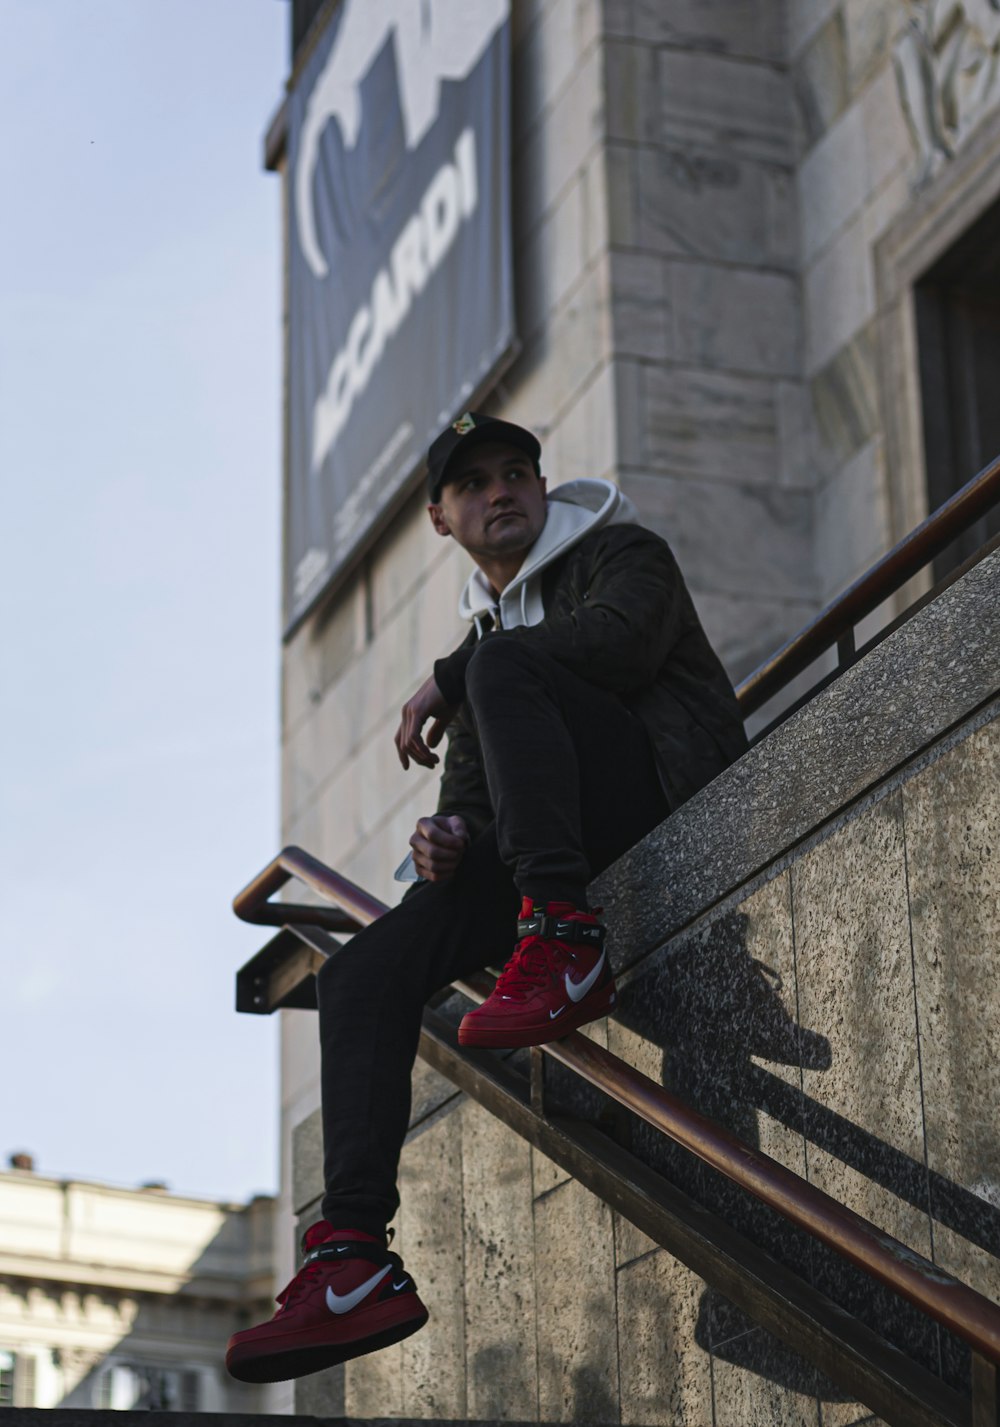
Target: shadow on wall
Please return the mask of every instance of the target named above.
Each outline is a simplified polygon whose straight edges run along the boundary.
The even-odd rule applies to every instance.
[[[616,1022],[661,1052],[662,1084],[690,1105],[804,1176],[814,1146],[891,1196],[1000,1257],[1000,1210],[804,1093],[802,1071],[824,1072],[834,1064],[828,1037],[800,1026],[786,1004],[796,993],[783,987],[779,976],[747,952],[748,916],[738,911],[725,914],[664,950],[621,985]],[[637,1118],[587,1091],[585,1105],[565,1074],[552,1079],[555,1098],[572,1101],[572,1111],[596,1121],[623,1146],[833,1300],[959,1390],[968,1390],[969,1354],[961,1342]],[[712,1289],[704,1290],[694,1339],[704,1350],[782,1386],[831,1401],[847,1400],[835,1386]],[[789,1069],[780,1074],[753,1063],[755,1057]]]

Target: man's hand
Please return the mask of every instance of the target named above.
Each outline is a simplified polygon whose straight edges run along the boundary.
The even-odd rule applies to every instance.
[[[442,815],[438,814],[420,819],[409,841],[416,869],[420,876],[431,882],[447,880],[454,874],[469,844],[470,836],[464,819],[459,815]]]
[[[454,716],[455,710],[445,702],[432,675],[424,683],[413,697],[403,706],[400,724],[394,739],[400,761],[404,769],[408,769],[410,761],[428,768],[436,766],[440,759],[431,750],[439,744],[447,725]],[[433,720],[425,741],[422,735],[423,726],[429,718]]]

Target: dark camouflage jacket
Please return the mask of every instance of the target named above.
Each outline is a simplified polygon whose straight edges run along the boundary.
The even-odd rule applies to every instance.
[[[748,746],[732,686],[704,632],[673,554],[665,541],[640,525],[616,524],[596,530],[549,567],[542,576],[545,617],[539,624],[489,632],[483,637],[521,640],[549,655],[587,681],[614,693],[641,719],[649,732],[663,788],[673,810],[742,754]],[[463,814],[475,837],[493,817],[476,735],[464,705],[465,668],[478,640],[474,628],[458,650],[435,664],[435,679],[445,699],[459,710],[450,728],[438,812]]]

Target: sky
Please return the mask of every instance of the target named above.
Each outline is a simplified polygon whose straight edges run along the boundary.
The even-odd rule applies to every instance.
[[[234,973],[269,937],[233,918],[230,899],[277,852],[280,503],[280,180],[262,170],[262,135],[282,96],[288,50],[286,0],[0,0],[0,465],[0,575],[5,634],[0,672],[0,1166],[14,1150],[33,1153],[39,1173],[131,1184],[164,1179],[173,1190],[236,1200],[277,1187],[277,1027],[271,1019],[235,1015]]]

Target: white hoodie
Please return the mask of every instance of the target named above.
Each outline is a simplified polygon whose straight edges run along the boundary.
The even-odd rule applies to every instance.
[[[518,572],[496,601],[483,573],[476,567],[464,588],[459,603],[459,614],[463,619],[474,622],[479,636],[483,634],[483,620],[487,615],[505,629],[538,624],[544,617],[541,576],[544,569],[576,545],[590,532],[612,524],[640,524],[639,514],[632,502],[609,481],[601,479],[579,479],[558,486],[548,493],[546,522]]]

